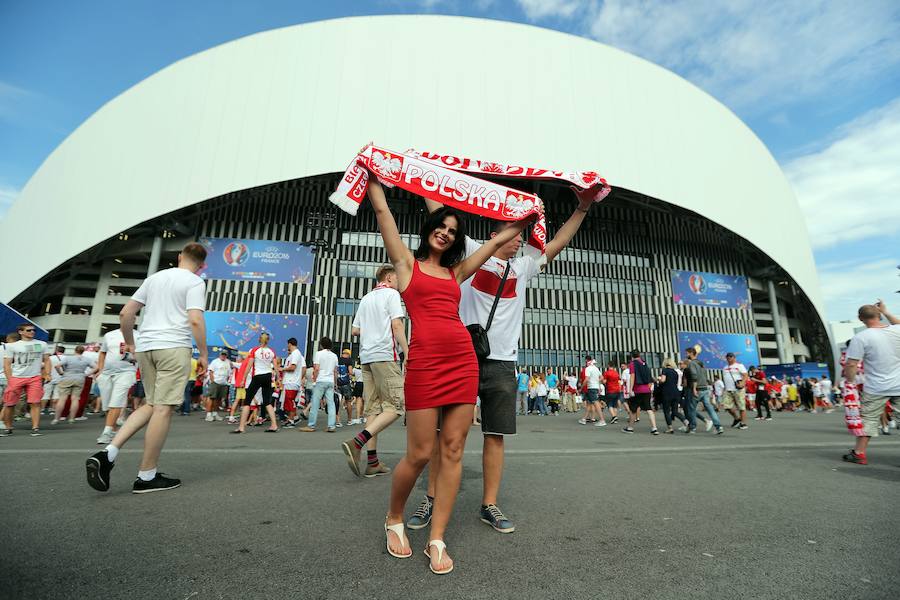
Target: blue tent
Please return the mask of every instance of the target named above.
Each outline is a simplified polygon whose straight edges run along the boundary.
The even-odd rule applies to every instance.
[[[34,325],[36,330],[35,335],[36,338],[44,341],[49,341],[49,333],[35,324],[29,319],[17,311],[0,302],[0,336],[4,339],[7,334],[16,332],[17,327],[22,324],[27,323]]]

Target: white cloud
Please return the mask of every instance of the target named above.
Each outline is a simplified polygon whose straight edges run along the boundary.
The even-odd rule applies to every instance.
[[[833,142],[822,150],[794,159],[785,165],[785,171],[793,186],[800,205],[807,217],[807,224],[813,246],[817,248],[879,236],[897,237],[900,233],[900,123],[900,97],[884,107],[872,111],[840,128]],[[894,248],[900,248],[900,239],[895,239]]]
[[[536,21],[549,18],[564,19],[571,18],[578,11],[585,9],[587,5],[584,1],[578,0],[516,0],[528,19],[532,21]]]
[[[897,276],[897,260],[888,258],[872,261],[861,257],[854,261],[843,261],[839,263],[825,264],[819,268],[820,282],[827,309],[829,320],[856,320],[856,311],[862,304],[873,303],[879,298],[883,299],[888,307],[896,314],[900,311],[900,304],[895,293],[900,287],[900,280]]]
[[[674,70],[736,109],[763,112],[832,91],[837,93],[861,82],[874,80],[900,66],[900,3],[893,0],[871,0],[864,2],[821,0],[790,0],[762,3],[751,0],[731,0],[727,2],[699,2],[692,0],[568,0],[516,0],[530,20],[572,18],[580,32]]]
[[[10,186],[0,184],[0,219],[2,219],[19,194],[19,190]]]
[[[30,100],[33,94],[27,90],[2,81],[0,81],[0,119],[12,119],[19,112],[18,109],[21,104]]]

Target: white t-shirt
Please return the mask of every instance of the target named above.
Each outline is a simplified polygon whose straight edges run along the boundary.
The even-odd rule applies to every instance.
[[[832,382],[827,378],[823,378],[819,383],[820,395],[823,396],[830,397],[832,388]]]
[[[510,258],[511,267],[488,334],[491,352],[488,358],[494,360],[516,362],[521,333],[526,299],[527,282],[540,273],[540,266],[534,258],[527,256]],[[464,325],[468,325],[477,323],[486,326],[495,295],[508,262],[491,256],[474,275],[461,284],[460,317]],[[482,245],[466,236],[466,258],[475,253]]]
[[[5,370],[3,367],[3,359],[5,355],[4,353],[5,347],[5,342],[0,342],[0,383],[5,384],[7,383],[7,379],[5,374]]]
[[[128,372],[136,372],[137,368],[134,359],[126,360],[124,353],[124,336],[121,329],[116,329],[105,334],[102,339],[100,347],[100,353],[106,353],[104,361],[104,366],[103,373],[111,375]],[[136,344],[139,335],[137,331],[133,332]]]
[[[11,359],[12,376],[18,378],[28,378],[42,375],[43,357],[49,355],[49,350],[47,344],[40,340],[35,339],[30,341],[22,340],[6,344],[4,352],[4,359]]]
[[[85,376],[92,375],[97,365],[99,358],[99,352],[91,350],[87,350],[83,352],[83,357],[88,360],[88,365],[85,369],[84,374]]]
[[[299,349],[295,348],[288,356],[286,360],[285,367],[293,365],[297,367],[292,371],[285,371],[283,378],[284,388],[287,390],[299,390],[302,377],[302,370],[305,364],[305,359]]]
[[[714,392],[717,397],[721,396],[724,390],[724,382],[720,379],[715,381],[713,385]]]
[[[352,326],[360,329],[360,350],[359,354],[361,364],[368,364],[376,362],[389,362],[398,360],[396,344],[391,325],[392,319],[405,317],[401,301],[401,296],[395,289],[388,287],[379,287],[366,294],[360,302]]]
[[[725,391],[737,391],[736,382],[742,381],[743,375],[747,373],[747,370],[744,365],[736,361],[733,365],[726,365],[723,369],[723,380],[725,387]]]
[[[852,339],[848,347],[846,355],[848,359],[862,360],[865,366],[865,379],[864,390],[868,393],[887,396],[900,396],[900,325],[891,325],[883,328],[868,328],[856,334]]]
[[[270,347],[266,346],[267,347],[257,347],[254,355],[253,376],[273,373],[274,368],[274,363],[276,359],[276,354]]]
[[[219,385],[226,385],[229,383],[233,369],[231,361],[227,359],[223,360],[219,356],[209,364],[208,371],[211,381]]]
[[[572,389],[576,389],[577,387],[577,377],[575,376],[567,376],[566,379],[567,387]]]
[[[189,270],[180,268],[171,268],[157,272],[146,279],[131,298],[144,305],[141,315],[140,340],[136,340],[136,351],[142,352],[152,350],[187,347],[192,348],[191,337],[192,333],[187,314],[192,309],[205,310],[205,282],[198,276]]]
[[[57,371],[56,367],[61,364],[61,357],[55,353],[50,355],[51,372],[50,383],[54,384],[60,380],[61,374]]]
[[[319,350],[314,357],[314,364],[320,367],[315,383],[327,382],[328,383],[334,383],[334,371],[338,364],[338,356],[329,350]]]
[[[585,368],[585,378],[587,382],[587,388],[599,390],[600,389],[601,371],[594,363]]]
[[[354,368],[353,371],[353,378],[355,383],[361,383],[362,381],[362,370],[359,368]]]

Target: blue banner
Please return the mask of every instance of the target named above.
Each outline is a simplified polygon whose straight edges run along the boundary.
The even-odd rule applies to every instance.
[[[207,342],[211,359],[224,349],[233,354],[240,352],[246,353],[258,344],[260,334],[264,332],[269,333],[271,339],[269,345],[281,358],[287,355],[287,340],[292,337],[298,339],[298,347],[305,357],[308,322],[308,315],[295,315],[229,312],[206,312]]]
[[[19,325],[26,324],[34,325],[35,329],[35,338],[44,341],[49,341],[49,335],[47,331],[34,324],[30,319],[5,304],[0,303],[0,341],[4,341],[7,334],[16,332]]]
[[[285,242],[222,238],[202,238],[198,241],[207,248],[207,264],[204,270],[199,273],[201,277],[211,279],[263,281],[301,283],[311,284],[314,258],[310,248],[295,242]]]
[[[729,352],[735,353],[736,361],[742,363],[746,367],[759,365],[759,355],[757,341],[755,335],[695,332],[677,332],[679,354],[684,358],[686,349],[693,346],[698,352],[698,358],[703,361],[707,368],[714,369],[722,369],[727,365],[725,355]]]
[[[730,308],[749,310],[750,306],[747,279],[742,276],[727,275],[705,272],[672,270],[673,301],[675,304]]]
[[[784,380],[799,378],[820,378],[829,376],[829,369],[827,363],[817,363],[810,362],[806,363],[790,363],[775,365],[769,365],[764,368],[766,375],[770,377],[774,376],[779,379]]]

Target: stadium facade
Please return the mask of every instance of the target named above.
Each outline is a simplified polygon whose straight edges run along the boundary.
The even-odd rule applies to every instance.
[[[592,41],[524,25],[456,17],[394,16],[339,19],[265,32],[219,46],[173,64],[109,102],[64,141],[34,175],[0,226],[7,247],[29,250],[1,254],[0,299],[30,316],[59,342],[89,342],[116,325],[118,311],[149,271],[169,265],[186,240],[208,238],[294,243],[315,252],[311,278],[268,281],[210,278],[207,287],[209,311],[305,316],[309,341],[325,334],[349,346],[351,318],[357,302],[371,287],[373,270],[385,260],[373,215],[365,206],[355,218],[341,212],[326,201],[348,161],[368,139],[399,150],[411,147],[540,167],[599,170],[615,188],[611,196],[593,210],[575,240],[529,288],[520,362],[530,366],[574,366],[587,351],[603,359],[621,360],[631,347],[645,350],[654,366],[694,335],[707,344],[727,346],[729,334],[758,350],[762,364],[831,360],[818,283],[804,221],[788,183],[766,148],[738,118],[701,90],[658,66]],[[571,191],[547,184],[531,185],[546,203],[551,236],[575,208]],[[404,192],[393,190],[388,194],[402,230],[414,244],[424,206]],[[473,218],[474,237],[485,237],[487,228]]]

